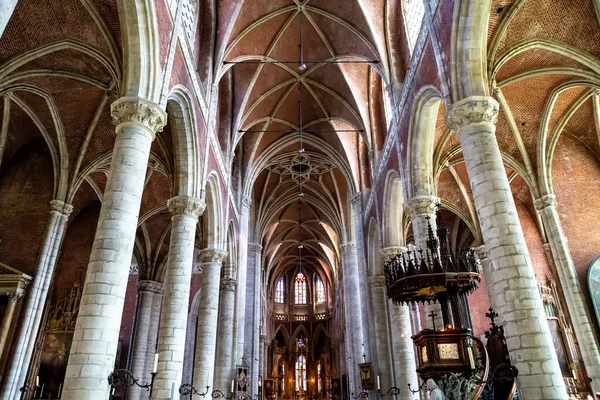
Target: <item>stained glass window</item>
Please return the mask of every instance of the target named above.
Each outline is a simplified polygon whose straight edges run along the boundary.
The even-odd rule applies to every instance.
[[[306,304],[307,300],[307,295],[306,297],[307,290],[306,279],[303,273],[299,272],[296,277],[294,282],[295,296],[295,304]]]
[[[421,28],[423,22],[424,12],[425,12],[423,0],[404,0],[404,16],[408,39],[409,47],[411,54],[414,50]]]
[[[277,283],[275,291],[275,302],[278,303],[284,303],[284,279],[282,276],[279,281]]]
[[[299,390],[306,391],[307,389],[307,382],[306,375],[307,377],[306,364],[306,359],[304,355],[300,355],[296,361],[295,370],[295,391],[301,391]]]
[[[322,281],[319,277],[317,277],[316,284],[316,302],[317,304],[321,304],[325,302],[325,292],[324,285]]]
[[[322,391],[322,365],[320,361],[319,362],[317,365],[317,385],[318,393],[321,393]]]

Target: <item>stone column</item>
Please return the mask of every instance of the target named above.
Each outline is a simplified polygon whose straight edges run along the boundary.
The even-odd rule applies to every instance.
[[[22,300],[24,296],[24,290],[19,290],[15,292],[8,294],[8,303],[5,309],[2,321],[0,325],[0,355],[9,349],[7,346],[7,341],[11,328],[13,324],[13,320],[15,316],[15,311],[18,305]]]
[[[363,208],[362,193],[357,193],[352,197],[351,201],[354,220],[354,225],[356,252],[356,265],[358,268],[358,276],[360,288],[360,293],[368,293],[367,272],[367,264],[365,254],[364,237]],[[372,361],[371,350],[371,344],[369,318],[370,311],[367,296],[361,302],[361,311],[364,351],[368,360]]]
[[[266,359],[267,355],[266,336],[262,333],[259,338],[260,348],[259,371],[259,381],[261,385],[263,385],[262,384],[261,380],[265,378],[266,374]]]
[[[12,15],[17,4],[18,0],[3,0],[0,4],[0,37],[1,37]]]
[[[248,233],[251,199],[244,196],[241,203],[238,251],[238,282],[236,308],[236,352],[234,358],[234,364],[241,363],[241,358],[244,354],[245,323],[246,311],[246,291],[247,269],[248,241]]]
[[[344,292],[344,301],[346,328],[346,337],[348,366],[349,390],[356,395],[360,392],[360,373],[358,364],[364,362],[362,357],[363,351],[363,325],[362,327],[361,304],[362,296],[356,295],[360,293],[358,264],[357,257],[357,249],[354,243],[341,244],[342,270],[342,281]]]
[[[244,357],[245,363],[249,365],[251,369],[251,385],[252,395],[258,388],[258,360],[259,350],[258,348],[259,344],[260,326],[261,322],[260,317],[260,296],[261,286],[260,288],[261,272],[262,246],[255,243],[249,243],[247,254],[247,269],[246,292],[247,296],[245,314],[244,349]]]
[[[43,313],[48,291],[57,259],[59,249],[63,240],[68,219],[73,209],[71,205],[59,200],[51,200],[50,205],[50,213],[36,265],[36,270],[32,285],[29,291],[23,314],[14,345],[14,349],[9,368],[6,374],[6,380],[0,398],[5,399],[18,399],[21,394],[19,390],[25,382]]]
[[[388,306],[389,300],[386,293],[386,281],[383,275],[368,276],[368,284],[371,303],[372,317],[375,335],[373,339],[374,355],[373,360],[376,367],[376,372],[380,377],[381,387],[384,391],[394,385],[393,370],[393,364],[391,342],[389,307]]]
[[[415,242],[415,247],[425,249],[427,248],[428,230],[430,225],[435,235],[437,228],[436,214],[437,206],[441,201],[437,196],[429,195],[417,195],[408,199],[405,204],[405,208],[410,216],[413,228],[413,234]],[[433,329],[433,320],[429,316],[432,312],[436,314],[435,319],[435,325],[437,329],[443,328],[444,324],[441,307],[439,303],[431,303],[424,306],[426,326],[429,329]]]
[[[105,189],[96,232],[88,267],[63,388],[62,400],[95,400],[108,398],[109,388],[107,377],[113,369],[117,347],[122,313],[129,271],[151,144],[157,131],[161,130],[166,122],[166,113],[155,103],[136,97],[124,97],[112,104],[111,109],[117,132],[108,179]]]
[[[488,250],[490,262],[495,266],[493,290],[496,295],[496,305],[505,322],[505,334],[512,364],[519,370],[517,381],[520,399],[564,399],[568,398],[554,348],[528,251],[501,155],[495,135],[495,127],[499,106],[492,97],[474,96],[455,103],[446,114],[446,122],[457,134],[461,144],[484,241]]]
[[[171,392],[174,386],[177,394],[180,384],[189,382],[182,382],[186,337],[188,309],[194,252],[195,235],[198,219],[205,209],[205,204],[201,199],[185,196],[178,196],[170,199],[167,203],[171,216],[172,223],[168,257],[165,275],[165,292],[160,319],[160,326],[158,340],[158,349],[159,359],[154,389],[153,398],[160,400],[171,399]]]
[[[419,383],[416,371],[416,360],[414,350],[414,345],[412,340],[411,313],[410,309],[408,305],[397,305],[386,299],[388,301],[390,318],[392,348],[389,353],[393,355],[394,371],[393,376],[395,380],[394,385],[400,389],[398,399],[411,399],[411,394],[406,384],[410,383],[413,390],[418,387]],[[406,249],[399,246],[394,246],[381,249],[382,258],[386,260],[395,255],[400,251]]]
[[[157,339],[162,297],[163,296],[164,286],[162,283],[150,280],[142,280],[137,283],[138,297],[138,303],[134,336],[132,347],[131,373],[143,382],[150,381]],[[132,400],[139,400],[144,397],[145,389],[142,389],[137,386],[132,386],[128,392],[128,397]]]
[[[592,384],[595,390],[600,388],[600,353],[594,332],[593,324],[588,312],[576,270],[570,252],[567,238],[564,234],[557,209],[556,197],[552,194],[546,194],[533,202],[541,217],[559,277],[560,285],[563,290],[575,333],[580,345],[580,349],[588,377],[592,379]]]
[[[487,249],[485,245],[481,245],[475,248],[483,271],[486,287],[490,301],[490,306],[495,309],[496,309],[495,301],[494,284],[493,266],[490,262]],[[500,322],[503,319],[499,318]]]
[[[218,249],[204,249],[199,252],[202,259],[202,278],[200,291],[199,310],[196,335],[196,342],[193,381],[193,386],[197,388],[207,387],[207,379],[209,379],[208,384],[213,387],[211,380],[215,375],[214,371],[215,359],[215,352],[217,337],[218,307],[219,309],[219,292],[220,278],[222,263],[227,254],[226,252]]]
[[[218,337],[216,353],[214,388],[220,390],[224,393],[229,393],[230,389],[230,382],[233,377],[234,365],[234,352],[235,346],[233,334],[234,334],[234,323],[235,301],[237,285],[237,281],[229,276],[232,274],[226,273],[220,284],[218,323]]]

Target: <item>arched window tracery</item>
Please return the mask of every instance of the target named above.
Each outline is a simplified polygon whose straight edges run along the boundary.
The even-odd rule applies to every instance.
[[[284,279],[282,276],[277,283],[275,291],[275,297],[274,299],[275,303],[283,304],[284,303],[285,295],[285,284]]]
[[[316,282],[316,287],[315,291],[316,295],[316,304],[323,304],[325,301],[325,290],[323,282],[320,277],[317,277]]]
[[[298,272],[295,279],[294,284],[295,304],[307,304],[307,290],[306,277],[302,272]]]
[[[295,367],[295,391],[307,391],[307,370],[306,359],[304,355],[300,355],[297,359]]]

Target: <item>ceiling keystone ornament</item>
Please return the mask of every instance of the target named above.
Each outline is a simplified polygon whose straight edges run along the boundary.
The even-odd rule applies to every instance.
[[[203,263],[222,263],[228,253],[225,251],[218,249],[204,249],[200,250],[199,254]]]
[[[59,200],[51,200],[50,203],[50,211],[53,212],[57,212],[68,218],[72,212],[73,210],[73,206],[64,202],[65,201]]]
[[[534,200],[534,205],[536,209],[536,210],[541,211],[549,207],[556,207],[557,205],[556,196],[553,194],[546,194],[537,199]]]
[[[168,200],[167,205],[170,212],[174,215],[182,215],[180,214],[189,215],[198,218],[204,212],[206,205],[203,201],[197,198],[192,197],[188,196],[177,196]]]
[[[420,196],[415,196],[407,200],[405,204],[405,207],[412,219],[423,216],[430,216],[435,215],[440,200],[437,196],[429,195],[418,195]]]
[[[161,109],[159,105],[153,102],[137,97],[123,97],[111,104],[111,115],[113,119],[113,123],[118,126],[125,123],[131,123],[143,125],[152,133],[153,137],[158,132],[162,132],[167,120],[167,115],[165,111]]]
[[[458,134],[463,128],[471,124],[480,123],[490,123],[495,125],[497,121],[499,109],[499,103],[491,97],[487,96],[470,96],[454,104],[446,114],[445,119],[448,126]]]
[[[272,172],[281,175],[284,180],[291,179],[299,183],[301,178],[303,182],[310,181],[318,182],[321,176],[334,168],[333,164],[327,158],[322,155],[314,153],[305,153],[299,154],[295,152],[293,153],[288,153],[278,158],[266,168]]]

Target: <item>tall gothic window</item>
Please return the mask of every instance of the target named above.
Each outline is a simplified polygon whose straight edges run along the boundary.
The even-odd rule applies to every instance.
[[[296,277],[294,282],[295,300],[295,304],[307,304],[307,288],[306,279],[303,273],[299,272]]]
[[[404,0],[403,9],[404,13],[404,17],[408,40],[410,52],[413,53],[422,25],[424,16],[424,4],[423,0]]]
[[[284,279],[282,276],[279,281],[277,283],[275,291],[275,302],[280,304],[284,303]]]
[[[317,365],[317,389],[318,393],[321,393],[322,391],[322,364],[320,360],[319,363]]]
[[[307,377],[306,364],[306,359],[304,355],[300,355],[297,359],[295,367],[295,375],[296,381],[295,386],[295,390],[298,391],[302,390],[305,391],[307,390],[307,382],[306,375]]]
[[[321,304],[325,302],[325,292],[324,285],[320,277],[317,277],[316,282],[316,302],[317,304]]]

